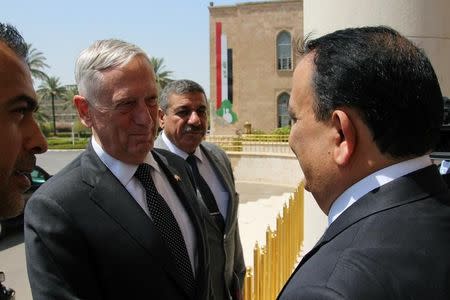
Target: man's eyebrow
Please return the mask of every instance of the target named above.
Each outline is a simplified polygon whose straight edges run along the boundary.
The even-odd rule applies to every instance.
[[[190,108],[186,105],[181,105],[183,106],[178,106],[174,108],[173,107],[173,111],[174,111],[187,110],[185,109],[189,110]]]
[[[10,98],[9,103],[14,104],[22,102],[26,102],[27,106],[28,106],[28,110],[33,111],[37,111],[38,107],[38,103],[36,99],[27,95],[23,94]]]

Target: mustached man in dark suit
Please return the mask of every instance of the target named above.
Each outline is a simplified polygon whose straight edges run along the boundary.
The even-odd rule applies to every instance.
[[[230,162],[225,152],[216,145],[203,141],[207,127],[207,101],[203,88],[198,84],[190,80],[178,80],[168,84],[161,93],[160,100],[160,123],[163,130],[155,142],[155,147],[169,150],[189,162],[193,167],[201,201],[200,206],[202,210],[207,231],[207,239],[210,252],[210,268],[212,295],[212,299],[220,300],[227,299],[237,299],[241,298],[245,267],[238,225],[237,214],[239,203],[239,196],[235,189],[235,184]]]
[[[37,191],[27,205],[25,216],[25,239],[28,273],[34,299],[207,299],[208,288],[207,261],[202,221],[197,217],[197,199],[191,171],[184,161],[167,151],[152,149],[158,124],[157,87],[153,68],[147,55],[137,46],[114,39],[98,41],[82,52],[77,60],[75,73],[80,95],[74,96],[74,104],[84,125],[92,129],[93,136],[86,150]]]
[[[450,194],[435,165],[431,164],[428,154],[438,142],[443,113],[442,97],[437,78],[430,62],[423,51],[397,32],[387,27],[366,27],[337,31],[306,43],[305,52],[295,70],[289,108],[293,123],[290,135],[290,145],[297,156],[305,176],[305,188],[312,193],[322,211],[328,215],[329,226],[314,248],[306,254],[278,297],[283,300],[300,299],[450,299]]]

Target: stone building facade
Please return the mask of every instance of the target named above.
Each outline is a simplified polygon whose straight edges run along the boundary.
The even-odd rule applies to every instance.
[[[212,134],[233,134],[244,131],[245,122],[251,123],[253,130],[259,130],[268,133],[279,127],[285,126],[290,122],[287,113],[287,103],[290,93],[292,76],[297,58],[296,53],[297,42],[303,38],[303,0],[287,0],[283,1],[251,2],[228,6],[214,6],[212,2],[209,8],[210,16],[210,90],[211,112],[210,124]]]

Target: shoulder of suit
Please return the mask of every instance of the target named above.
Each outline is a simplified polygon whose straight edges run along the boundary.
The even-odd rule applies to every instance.
[[[225,151],[222,148],[215,144],[210,142],[204,141],[200,144],[207,150],[216,153],[221,153],[222,155],[226,155]]]
[[[169,161],[180,162],[185,163],[185,162],[182,158],[175,154],[165,149],[157,148],[153,148],[153,150],[152,151],[156,153],[156,154],[166,158]]]

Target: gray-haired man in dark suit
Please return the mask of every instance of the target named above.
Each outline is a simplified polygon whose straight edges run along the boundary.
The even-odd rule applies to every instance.
[[[146,53],[137,46],[118,40],[110,39],[96,42],[80,54],[76,64],[76,76],[79,92],[73,99],[83,125],[92,129],[93,136],[86,150],[72,162],[43,185],[32,197],[27,206],[25,214],[25,239],[28,274],[34,299],[166,299],[191,300],[208,299],[208,265],[203,221],[198,217],[199,209],[191,171],[184,161],[168,151],[153,148],[158,122],[157,87],[153,67]]]

